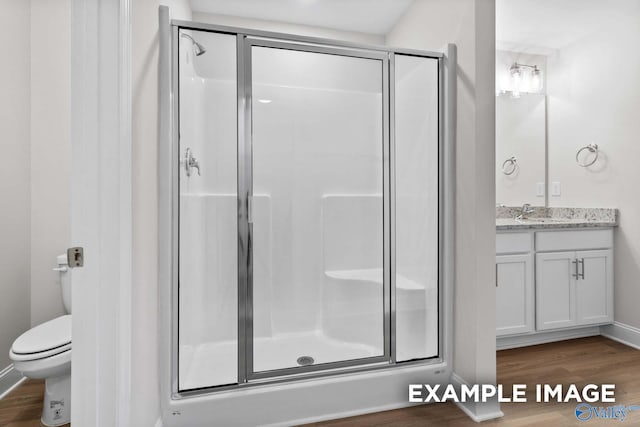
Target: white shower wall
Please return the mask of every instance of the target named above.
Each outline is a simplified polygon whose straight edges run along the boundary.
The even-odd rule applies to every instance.
[[[180,77],[181,81],[180,106],[180,158],[184,159],[185,148],[189,147],[201,164],[201,175],[194,169],[190,177],[186,176],[185,169],[180,167],[180,246],[181,322],[180,326],[181,344],[196,345],[204,342],[237,339],[237,309],[229,302],[235,300],[237,295],[237,265],[236,261],[237,215],[236,116],[235,109],[227,107],[236,103],[236,86],[233,80],[216,80],[199,77],[193,66],[194,57],[190,40],[182,38]],[[236,55],[231,51],[231,59]]]
[[[370,145],[381,133],[381,123],[371,122],[371,117],[381,117],[381,100],[379,94],[345,92],[318,88],[280,87],[255,85],[256,99],[272,99],[272,103],[255,105],[254,140],[254,165],[254,191],[271,195],[274,207],[272,228],[273,242],[273,299],[269,301],[254,298],[254,307],[259,308],[269,305],[273,308],[271,320],[275,333],[287,333],[317,330],[321,322],[322,286],[326,264],[323,242],[337,225],[335,221],[356,221],[373,214],[378,221],[365,229],[352,240],[344,238],[342,250],[332,253],[333,257],[345,259],[354,249],[349,248],[350,241],[367,245],[373,240],[377,242],[378,250],[369,249],[370,264],[382,266],[382,231],[381,198],[376,210],[365,210],[360,194],[380,194],[382,185],[382,146],[378,151],[379,155],[364,163],[358,160],[372,152]],[[356,216],[335,218],[333,223],[323,220],[323,200],[329,193],[353,198],[349,215]],[[263,241],[268,230],[256,223],[254,227],[254,242]],[[254,291],[266,286],[264,278],[254,274]],[[354,134],[353,129],[368,129],[365,134]],[[254,261],[260,260],[262,255],[255,253]],[[325,122],[326,117],[332,118],[330,123]],[[289,106],[282,109],[278,104]]]

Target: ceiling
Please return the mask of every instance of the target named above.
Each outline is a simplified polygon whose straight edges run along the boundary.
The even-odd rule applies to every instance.
[[[496,0],[496,40],[498,49],[517,51],[538,54],[548,54],[555,50],[563,48],[599,30],[608,25],[612,25],[631,16],[636,16],[640,11],[640,0]]]
[[[212,13],[299,24],[382,35],[386,35],[414,0],[191,0],[191,5],[194,12]]]

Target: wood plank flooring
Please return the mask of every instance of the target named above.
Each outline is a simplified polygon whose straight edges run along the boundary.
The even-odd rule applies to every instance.
[[[540,383],[576,385],[611,383],[616,384],[616,394],[617,404],[640,405],[640,351],[602,337],[592,337],[497,352],[498,383],[510,388],[513,383],[526,383],[530,392],[527,403],[503,403],[502,407],[505,417],[481,423],[481,427],[496,426],[580,426],[584,427],[617,426],[640,426],[640,411],[630,412],[624,422],[592,419],[586,422],[576,421],[575,414],[576,403],[536,403],[533,394],[534,385]],[[384,427],[449,426],[455,427],[478,426],[452,403],[425,405],[312,424],[312,426],[351,427],[379,426]],[[0,427],[41,427],[40,416],[44,386],[43,381],[27,380],[0,402]]]
[[[42,410],[44,387],[44,380],[36,380],[28,379],[6,396],[0,402],[0,426],[5,427],[42,427],[40,420]]]
[[[600,384],[616,384],[616,404],[640,405],[640,351],[634,349],[603,337],[598,336],[497,352],[497,369],[498,383],[509,389],[514,384],[528,384],[527,403],[503,403],[501,407],[505,417],[478,424],[471,420],[452,403],[425,405],[312,424],[312,426],[340,427],[391,426],[395,427],[440,426],[462,427],[467,426],[511,426],[515,427],[536,426],[580,426],[584,427],[615,426],[640,426],[640,411],[630,412],[625,421],[592,419],[588,421],[578,421],[575,417],[576,403],[535,403],[535,384],[559,384],[568,385],[574,383],[580,387],[589,383]]]

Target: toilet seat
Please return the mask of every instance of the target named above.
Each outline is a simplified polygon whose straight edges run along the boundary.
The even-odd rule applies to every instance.
[[[44,351],[26,354],[22,354],[14,352],[12,348],[10,351],[10,359],[15,362],[20,361],[28,361],[42,359],[54,356],[65,352],[71,350],[71,344]]]
[[[65,352],[71,350],[71,315],[64,315],[37,326],[27,331],[15,340],[10,352],[10,358],[14,361],[24,361],[41,359],[51,357]]]

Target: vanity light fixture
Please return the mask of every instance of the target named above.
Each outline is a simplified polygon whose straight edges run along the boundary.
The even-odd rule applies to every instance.
[[[519,98],[521,92],[537,93],[541,91],[543,86],[541,70],[535,65],[520,64],[515,61],[509,70],[511,90],[511,96],[514,98]],[[524,78],[523,68],[527,68],[531,69],[530,75],[528,79]],[[529,85],[524,85],[526,79],[528,84]]]

